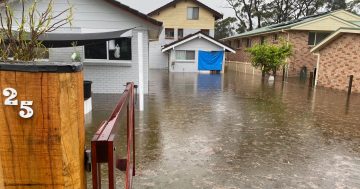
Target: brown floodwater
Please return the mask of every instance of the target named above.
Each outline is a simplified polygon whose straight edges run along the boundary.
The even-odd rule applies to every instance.
[[[207,188],[222,189],[245,188],[326,188],[360,188],[360,95],[353,95],[348,101],[346,93],[337,91],[319,88],[315,90],[309,88],[307,83],[300,82],[297,78],[293,78],[284,83],[280,79],[273,83],[261,82],[261,77],[230,72],[223,75],[211,75],[192,73],[174,73],[170,74],[166,71],[150,71],[150,92],[145,99],[145,112],[137,112],[136,141],[137,163],[137,175],[134,179],[134,188],[153,188],[176,189]],[[94,111],[87,117],[86,134],[88,147],[92,136],[101,122],[109,116],[120,95],[94,95]],[[123,173],[118,172],[118,187],[122,188]],[[119,130],[121,137],[125,130]],[[89,184],[92,179],[88,176]],[[123,146],[118,146],[120,151]]]

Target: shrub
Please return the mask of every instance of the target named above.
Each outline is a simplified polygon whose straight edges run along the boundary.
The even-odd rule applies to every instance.
[[[52,32],[61,27],[67,24],[71,25],[72,17],[72,7],[70,6],[62,12],[54,14],[53,7],[53,0],[50,0],[44,12],[38,12],[38,0],[32,0],[28,9],[25,9],[27,0],[19,0],[15,1],[5,0],[2,3],[0,13],[0,61],[7,61],[11,58],[15,61],[33,61],[37,58],[40,58],[46,52],[45,47],[39,39],[39,37],[49,32]],[[19,3],[21,7],[20,15],[15,15],[12,7],[10,6],[14,3]]]
[[[251,57],[251,62],[254,67],[261,69],[263,75],[268,74],[272,71],[274,76],[275,76],[278,69],[286,65],[287,64],[286,60],[292,53],[292,46],[283,41],[279,44],[270,44],[266,43],[262,44],[258,44],[252,47],[247,49],[246,51],[250,53]]]

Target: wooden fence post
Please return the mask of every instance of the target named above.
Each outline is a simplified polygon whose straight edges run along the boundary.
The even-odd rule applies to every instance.
[[[16,188],[37,189],[41,188],[82,189],[86,188],[84,169],[84,145],[85,141],[84,120],[84,104],[83,83],[82,64],[77,63],[69,64],[40,64],[0,63],[0,167],[0,188],[5,189]]]

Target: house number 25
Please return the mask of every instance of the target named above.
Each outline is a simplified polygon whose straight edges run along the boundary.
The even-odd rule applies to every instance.
[[[18,101],[19,102],[16,98],[17,96],[17,92],[15,89],[11,88],[7,88],[3,90],[3,94],[6,98],[7,97],[4,102],[4,105],[9,106],[17,106],[19,105]],[[33,101],[20,101],[20,107],[19,116],[23,118],[27,119],[32,117],[34,113],[32,108],[30,107],[33,105]]]

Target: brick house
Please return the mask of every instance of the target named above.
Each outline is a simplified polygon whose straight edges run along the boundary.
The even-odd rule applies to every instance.
[[[313,47],[318,44],[332,33],[342,27],[351,28],[360,28],[360,16],[354,14],[344,10],[340,10],[338,11],[331,12],[305,17],[303,18],[282,23],[268,26],[243,33],[223,39],[222,40],[236,49],[237,53],[235,54],[227,54],[226,60],[230,61],[245,62],[250,62],[249,55],[245,50],[255,44],[264,43],[278,43],[281,38],[293,45],[293,55],[289,58],[286,72],[289,77],[299,75],[300,71],[303,66],[306,66],[309,71],[316,67],[317,60],[317,56],[310,52]]]
[[[317,55],[317,64],[318,72],[316,80],[316,85],[324,87],[329,88],[346,91],[348,90],[349,78],[350,74],[354,76],[354,79],[352,91],[358,93],[360,93],[360,34],[360,29],[348,28],[341,28],[335,32],[319,44],[310,51],[316,55]]]

